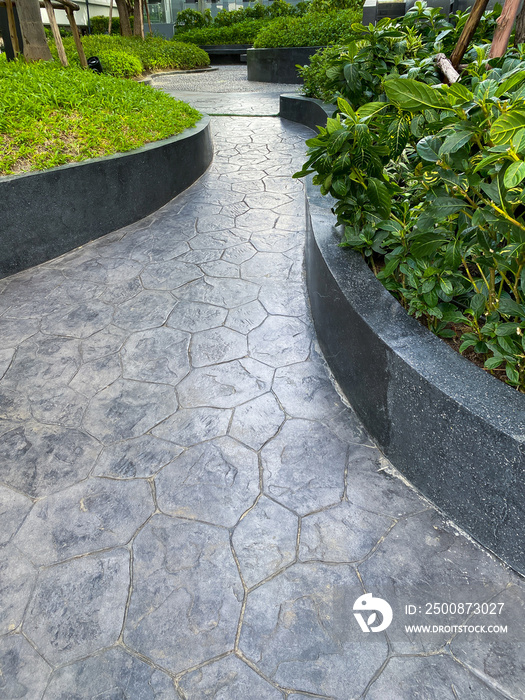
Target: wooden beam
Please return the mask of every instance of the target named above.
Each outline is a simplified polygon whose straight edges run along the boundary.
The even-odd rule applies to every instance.
[[[15,18],[13,5],[12,0],[5,0],[5,4],[7,12],[8,24],[9,29],[9,33],[14,54],[15,58],[20,54],[20,46],[19,44]]]
[[[39,60],[52,61],[52,56],[47,43],[38,0],[17,0],[16,5],[23,43],[23,54],[26,60],[31,61]]]
[[[500,16],[498,17],[496,30],[495,30],[489,55],[489,59],[503,56],[507,49],[512,29],[520,4],[520,0],[505,0]]]
[[[460,78],[460,74],[456,71],[451,62],[444,53],[439,53],[434,56],[434,61],[445,79],[446,83],[450,85],[456,82]]]
[[[65,9],[70,25],[72,33],[81,64],[83,68],[87,69],[88,65],[84,50],[80,37],[77,24],[76,23],[73,10],[68,6],[66,6]]]
[[[110,0],[109,12],[108,29],[108,35],[111,35],[112,29],[112,20],[113,8],[113,4],[114,0]]]
[[[66,68],[68,65],[67,57],[65,51],[54,11],[51,0],[44,0],[44,3],[48,16],[55,43],[61,64]]]
[[[472,9],[456,46],[451,56],[451,62],[456,71],[460,63],[480,22],[482,16],[488,4],[488,0],[476,0]]]

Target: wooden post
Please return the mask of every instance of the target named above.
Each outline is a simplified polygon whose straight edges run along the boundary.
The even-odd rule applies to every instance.
[[[109,12],[108,31],[108,35],[111,35],[112,29],[112,24],[113,4],[113,0],[110,0]]]
[[[68,63],[65,51],[54,11],[51,0],[44,0],[44,3],[48,16],[55,43],[61,64],[65,67],[67,67]]]
[[[20,54],[20,46],[19,44],[15,18],[12,0],[5,0],[8,21],[9,31],[12,46],[15,58]]]
[[[147,19],[149,30],[150,36],[153,36],[152,28],[149,9],[148,0],[144,0],[145,7]]]
[[[497,21],[497,27],[495,31],[489,55],[489,58],[493,58],[503,56],[507,49],[510,36],[512,29],[520,4],[520,0],[505,0],[501,13]]]
[[[143,12],[143,8],[141,0],[134,0],[134,25],[133,34],[140,37],[144,40],[144,31]]]
[[[52,61],[52,56],[47,43],[40,11],[39,0],[17,0],[16,4],[21,33],[23,41],[23,53],[26,60],[31,61],[39,60]]]
[[[72,33],[75,43],[79,57],[81,65],[84,69],[88,67],[87,61],[82,43],[80,37],[77,24],[76,23],[73,10],[68,6],[66,4],[65,9],[70,25]]]
[[[481,18],[488,4],[488,0],[476,0],[456,46],[451,56],[451,62],[454,68],[457,69],[479,24]]]

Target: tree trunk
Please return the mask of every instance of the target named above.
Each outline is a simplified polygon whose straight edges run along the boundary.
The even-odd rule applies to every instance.
[[[497,21],[497,27],[495,31],[489,56],[491,58],[500,57],[504,55],[507,49],[510,36],[516,15],[518,11],[520,0],[505,0],[501,14]]]
[[[134,27],[133,31],[134,35],[140,37],[144,40],[143,8],[141,0],[134,0]]]
[[[516,18],[515,31],[515,38],[514,42],[516,46],[522,43],[525,43],[525,2],[521,9]]]
[[[40,11],[39,0],[17,0],[16,4],[21,33],[23,40],[23,53],[26,60],[31,61],[41,60],[50,61],[53,59],[47,43]]]
[[[475,2],[456,46],[451,56],[451,62],[454,68],[457,69],[479,24],[481,18],[488,4],[488,0],[475,0]]]
[[[119,15],[121,36],[132,36],[128,9],[127,5],[126,0],[116,0],[116,3]]]

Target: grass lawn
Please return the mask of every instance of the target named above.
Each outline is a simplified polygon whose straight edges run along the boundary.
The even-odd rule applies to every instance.
[[[7,62],[0,57],[0,175],[8,175],[43,169],[134,149],[147,143],[167,138],[195,125],[201,116],[197,110],[143,84],[72,67],[65,69],[55,62],[26,63],[22,61]]]

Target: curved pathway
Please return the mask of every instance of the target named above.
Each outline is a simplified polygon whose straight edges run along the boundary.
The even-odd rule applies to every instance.
[[[305,297],[303,277],[304,195],[301,182],[289,177],[302,163],[307,129],[266,116],[214,118],[216,160],[197,183],[152,216],[41,266],[0,282],[0,699],[258,700],[322,698],[382,700],[482,700],[525,697],[524,581],[459,533],[397,477],[335,391],[317,348]],[[494,615],[458,607],[453,615],[425,615],[427,602],[493,603]],[[383,605],[362,597],[366,591],[390,603],[393,623],[378,633],[362,631],[379,625],[372,613]],[[507,626],[507,633],[464,633],[450,628],[466,623]],[[429,633],[405,630],[409,624],[439,624],[444,629]],[[243,98],[254,110],[269,98],[261,93]],[[173,76],[170,90],[176,93],[178,76]]]

